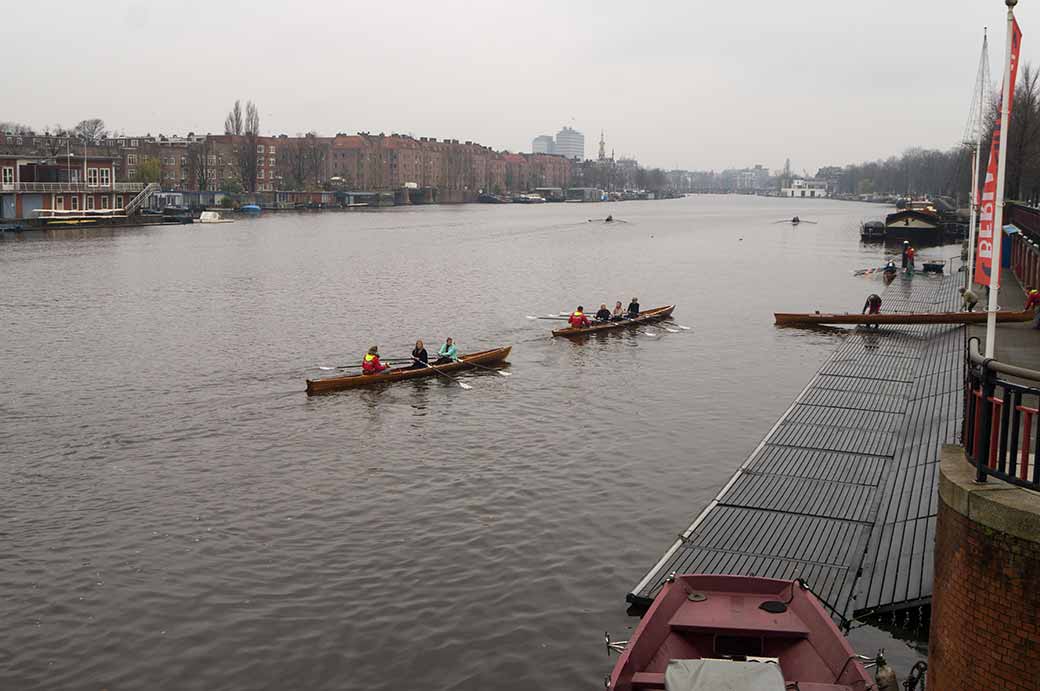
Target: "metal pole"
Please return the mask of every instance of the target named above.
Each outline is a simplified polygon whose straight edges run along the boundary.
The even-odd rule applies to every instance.
[[[1007,142],[1010,128],[1009,115],[1009,107],[1011,84],[1011,61],[1014,17],[1013,10],[1018,0],[1004,0],[1008,8],[1007,23],[1007,33],[1005,57],[999,144],[993,234],[993,243],[987,323],[985,354],[987,358],[995,357],[996,312],[998,308],[1003,230],[1003,216]]]

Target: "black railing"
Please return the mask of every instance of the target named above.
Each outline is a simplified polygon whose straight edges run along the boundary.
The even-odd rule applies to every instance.
[[[966,453],[976,469],[976,481],[985,482],[987,476],[993,476],[1011,484],[1040,491],[1040,465],[1036,462],[1040,454],[1040,371],[1013,366],[983,357],[979,351],[979,338],[970,338],[968,345],[968,364],[965,414],[962,437]],[[1016,382],[998,375],[1016,378]]]

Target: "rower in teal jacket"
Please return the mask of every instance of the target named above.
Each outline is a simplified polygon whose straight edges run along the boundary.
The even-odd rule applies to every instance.
[[[457,349],[453,342],[452,338],[448,337],[445,342],[438,351],[439,358],[434,364],[440,365],[458,361]]]

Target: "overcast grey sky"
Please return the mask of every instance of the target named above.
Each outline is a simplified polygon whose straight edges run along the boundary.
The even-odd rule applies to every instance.
[[[964,128],[985,24],[990,27],[990,59],[996,83],[1006,43],[1002,0],[749,0],[745,2],[689,0],[663,2],[394,0],[383,2],[253,0],[249,2],[182,0],[173,3],[103,0],[82,3],[63,0],[58,7],[17,2],[3,10],[5,62],[0,118],[38,126],[96,117],[128,133],[218,132],[234,98],[253,99],[260,107],[262,133],[381,131],[478,141],[498,149],[529,151],[532,138],[569,123],[586,134],[586,155],[594,157],[600,130],[606,130],[608,146],[652,166],[700,169],[761,164],[778,169],[789,156],[796,171],[893,155],[912,145],[946,148],[959,142]],[[1016,10],[1023,33],[1023,62],[1040,57],[1040,6],[1027,0]]]

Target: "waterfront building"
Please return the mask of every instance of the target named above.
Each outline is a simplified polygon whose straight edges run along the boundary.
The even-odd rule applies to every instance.
[[[532,152],[536,154],[556,154],[556,143],[551,135],[540,135],[535,138],[532,143]]]
[[[7,220],[32,218],[37,210],[71,211],[121,209],[144,188],[143,184],[116,181],[116,157],[89,153],[85,156],[69,151],[65,156],[29,157],[0,153],[0,219]]]
[[[572,160],[584,160],[585,156],[585,148],[584,135],[568,126],[564,126],[556,135],[556,153]]]
[[[790,186],[781,188],[781,196],[787,197],[808,198],[821,198],[828,197],[827,182],[810,179],[795,178],[791,181]]]

